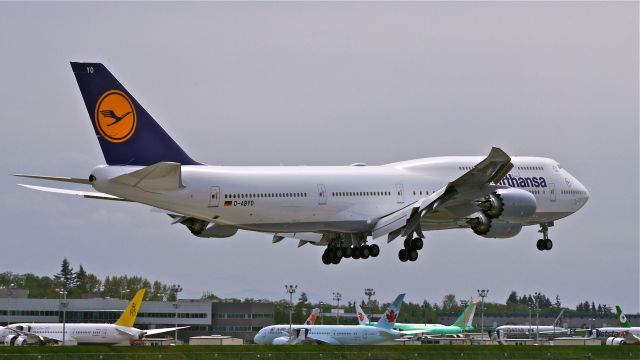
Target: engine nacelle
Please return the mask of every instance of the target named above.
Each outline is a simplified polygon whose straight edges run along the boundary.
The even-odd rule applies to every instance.
[[[273,345],[288,345],[290,340],[288,336],[283,336],[281,337],[275,338],[272,342]]]
[[[486,238],[510,238],[515,236],[522,230],[522,225],[518,224],[510,223],[498,220],[493,220],[490,227],[489,231],[483,234],[477,234]]]
[[[466,219],[468,224],[474,232],[474,233],[478,235],[482,235],[486,234],[490,231],[492,224],[492,219],[483,212],[479,212],[472,215]]]
[[[622,345],[626,344],[625,338],[608,337],[605,343],[607,345],[611,345],[615,346],[618,345]]]
[[[9,335],[4,338],[4,345],[7,346],[20,346],[28,344],[28,340],[27,337],[19,335]]]
[[[488,195],[483,199],[476,202],[478,206],[487,217],[492,219],[499,218],[505,221],[509,221],[518,222],[535,214],[537,207],[537,203],[535,197],[530,193],[524,190],[511,188],[509,189],[500,189],[495,192]]]

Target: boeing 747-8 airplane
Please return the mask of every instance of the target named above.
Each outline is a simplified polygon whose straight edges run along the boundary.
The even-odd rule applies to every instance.
[[[537,242],[537,250],[550,250],[553,245],[547,231],[556,221],[576,212],[588,201],[588,190],[555,160],[539,157],[511,157],[495,146],[486,158],[470,156],[425,158],[375,166],[356,164],[348,166],[208,166],[195,161],[181,149],[125,88],[102,64],[72,62],[71,66],[107,164],[94,167],[86,179],[16,174],[17,176],[90,185],[97,191],[80,191],[25,185],[31,189],[83,196],[87,198],[138,202],[159,209],[199,237],[231,237],[240,229],[272,234],[274,244],[286,238],[299,239],[299,246],[309,243],[327,247],[321,259],[326,264],[338,264],[342,258],[364,259],[377,256],[381,249],[370,241],[384,237],[390,242],[397,238],[404,238],[404,246],[397,255],[401,261],[415,261],[423,245],[424,231],[446,229],[469,229],[479,236],[490,238],[508,238],[516,236],[523,226],[539,226],[542,237]]]

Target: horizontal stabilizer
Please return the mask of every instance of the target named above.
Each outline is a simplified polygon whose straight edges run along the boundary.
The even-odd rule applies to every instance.
[[[139,188],[146,191],[158,191],[177,190],[183,187],[181,180],[181,166],[179,163],[165,162],[160,162],[126,174],[115,177],[110,181]]]
[[[17,184],[20,186],[31,189],[41,191],[61,194],[70,195],[82,196],[86,198],[107,200],[122,201],[129,201],[129,200],[103,193],[72,190],[55,188],[37,186],[21,184]]]
[[[39,175],[17,174],[12,174],[13,176],[20,177],[38,179],[65,182],[83,184],[90,184],[89,180],[84,178],[77,178],[61,177],[45,176]]]

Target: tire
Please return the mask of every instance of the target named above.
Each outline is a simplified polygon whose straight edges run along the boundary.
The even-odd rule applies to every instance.
[[[544,249],[544,243],[543,245],[544,240],[540,239],[539,239],[536,244],[536,246],[539,251],[543,251]]]
[[[353,248],[352,249],[352,254],[351,254],[353,259],[360,259],[361,257],[361,253],[359,248],[355,247]]]
[[[336,257],[338,256],[334,257],[333,256],[331,263],[336,265],[340,263],[341,259],[341,257]]]
[[[342,258],[343,256],[343,249],[339,247],[337,248],[335,248],[334,252],[333,250],[334,257],[338,258]]]
[[[380,253],[380,249],[378,245],[374,244],[372,245],[370,245],[370,256],[373,257],[377,257]]]
[[[322,260],[323,264],[327,265],[331,264],[331,258],[327,251],[325,251],[322,255]]]
[[[423,248],[424,244],[423,240],[421,238],[417,237],[413,239],[411,243],[411,247],[416,250],[420,250]]]
[[[551,239],[546,239],[544,242],[544,250],[551,250],[553,247],[553,243]]]
[[[406,238],[404,241],[404,248],[406,249],[410,249],[412,244],[410,238]]]
[[[350,247],[347,247],[343,248],[343,257],[346,258],[350,258],[352,255],[352,248]]]
[[[368,246],[362,246],[360,252],[361,250],[361,257],[362,259],[366,259],[369,258],[370,254],[370,251]]]
[[[399,258],[401,262],[406,262],[408,259],[408,251],[405,249],[400,249],[398,253],[398,258]]]
[[[408,260],[414,262],[412,261],[416,261],[418,258],[418,251],[414,249],[408,251]]]

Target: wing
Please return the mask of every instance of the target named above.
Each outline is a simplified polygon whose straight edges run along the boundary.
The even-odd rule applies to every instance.
[[[130,201],[128,200],[111,195],[103,193],[97,192],[92,192],[73,190],[54,188],[37,186],[21,184],[17,184],[20,186],[31,189],[41,191],[61,194],[70,195],[82,196],[86,198],[99,199],[107,200],[124,201]]]
[[[341,345],[341,343],[339,342],[334,338],[328,335],[307,334],[306,339],[315,341],[319,343],[333,345]]]
[[[5,327],[5,329],[12,331],[21,336],[26,337],[29,343],[46,344],[56,344],[62,341],[61,339],[57,339],[39,335],[29,332],[14,329],[9,327]]]
[[[423,237],[420,221],[424,216],[447,212],[455,206],[463,204],[470,204],[486,195],[489,191],[487,185],[492,183],[497,184],[513,167],[510,157],[501,149],[493,147],[488,156],[470,170],[458,178],[450,182],[438,191],[415,202],[406,207],[384,217],[379,220],[374,227],[373,236],[375,238],[388,234],[388,242],[401,235],[405,237],[415,232],[418,236]]]
[[[144,333],[144,336],[154,335],[167,332],[173,331],[181,329],[187,328],[190,326],[184,326],[182,327],[163,328],[157,329],[144,330],[143,335]]]

